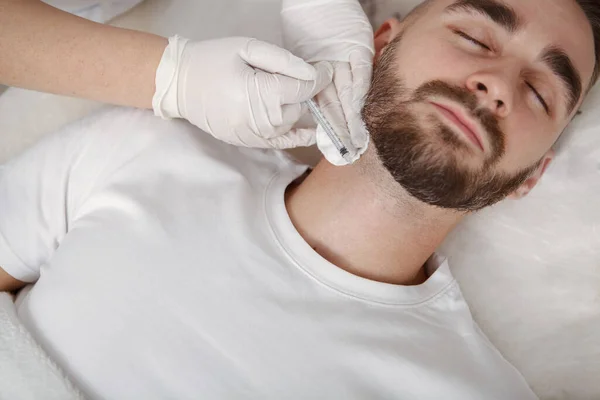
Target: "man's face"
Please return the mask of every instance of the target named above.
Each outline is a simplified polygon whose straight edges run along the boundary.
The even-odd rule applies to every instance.
[[[595,62],[592,31],[586,16],[574,0],[435,0],[417,17],[401,22],[388,20],[376,34],[375,40],[377,52],[373,83],[362,113],[380,159],[398,182],[419,200],[442,207],[463,210],[475,210],[497,202],[511,193],[524,194],[534,186],[552,157],[551,147],[574,115],[590,82]]]

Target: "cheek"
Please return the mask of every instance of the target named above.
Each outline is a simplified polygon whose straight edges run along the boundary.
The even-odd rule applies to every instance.
[[[398,68],[408,88],[415,89],[424,83],[436,80],[442,80],[449,83],[458,84],[464,83],[469,74],[476,68],[475,62],[462,51],[455,46],[443,40],[435,39],[434,35],[423,33],[417,38],[412,34],[403,39],[398,50]],[[444,60],[442,66],[439,60]]]
[[[509,118],[501,122],[501,127],[505,135],[505,154],[498,166],[499,170],[509,173],[513,173],[528,167],[540,160],[543,156],[552,146],[558,137],[558,134],[555,134],[556,128],[547,126],[539,122],[532,119],[530,113],[516,111]]]

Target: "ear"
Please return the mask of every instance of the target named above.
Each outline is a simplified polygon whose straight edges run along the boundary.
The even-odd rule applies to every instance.
[[[545,155],[537,169],[533,172],[529,178],[516,190],[512,194],[507,197],[513,199],[520,199],[526,196],[537,184],[545,172],[555,156],[555,150],[549,150]]]
[[[402,26],[402,22],[395,18],[390,18],[384,22],[377,30],[374,34],[375,55],[374,59],[377,60],[387,45],[401,32]]]

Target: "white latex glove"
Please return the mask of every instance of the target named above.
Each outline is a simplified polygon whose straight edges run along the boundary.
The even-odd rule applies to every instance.
[[[267,148],[288,148],[313,145],[315,141],[314,129],[292,129],[294,125],[307,110],[307,106],[302,103],[313,97],[331,82],[333,70],[330,64],[325,62],[311,65],[281,48],[255,39],[238,37],[196,42],[175,36],[171,38],[157,70],[156,79],[156,92],[153,99],[153,108],[156,115],[165,118],[184,118],[220,140],[239,146]]]
[[[284,41],[284,46],[297,56],[309,62],[330,61],[334,67],[334,83],[317,96],[316,100],[331,124],[336,128],[336,132],[349,151],[354,162],[368,147],[369,137],[360,114],[370,83],[374,53],[373,29],[358,0],[283,0],[281,15]],[[317,132],[317,142],[320,149],[328,160],[337,165],[342,165],[347,163],[337,152],[320,127]]]

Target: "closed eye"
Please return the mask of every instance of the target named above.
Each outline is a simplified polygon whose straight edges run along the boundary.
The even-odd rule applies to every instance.
[[[526,82],[526,84],[532,91],[540,103],[548,114],[549,114],[550,110],[548,105],[544,99],[535,88],[533,85],[528,82]]]
[[[453,30],[454,33],[469,42],[479,47],[488,51],[493,51],[490,47],[467,34],[459,30]],[[525,82],[530,89],[536,97],[538,101],[542,106],[547,114],[550,114],[550,108],[545,100],[536,89],[533,85],[528,82]]]
[[[463,32],[459,30],[454,30],[454,33],[466,40],[488,51],[492,51],[490,47],[483,43],[470,36]]]

